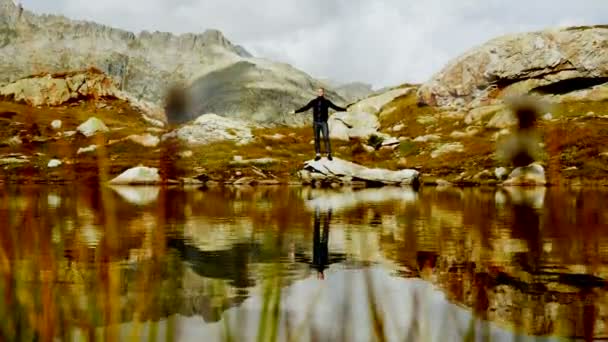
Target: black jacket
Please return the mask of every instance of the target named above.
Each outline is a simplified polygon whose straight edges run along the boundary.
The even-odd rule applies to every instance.
[[[324,97],[319,96],[311,101],[304,107],[296,111],[296,113],[301,113],[313,108],[313,117],[315,122],[327,122],[328,118],[328,110],[330,107],[337,111],[343,112],[348,110],[347,109],[337,106],[329,100]]]

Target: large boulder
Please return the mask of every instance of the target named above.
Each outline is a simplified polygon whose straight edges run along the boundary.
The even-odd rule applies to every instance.
[[[454,60],[418,90],[419,101],[429,105],[457,107],[472,103],[476,105],[496,96],[498,91],[508,94],[526,93],[532,89],[545,93],[562,93],[606,82],[608,75],[608,56],[605,52],[608,47],[608,28],[604,26],[596,27],[576,27],[510,35],[494,39],[468,52]]]
[[[393,185],[411,185],[416,184],[419,180],[419,172],[415,170],[404,170],[394,171],[383,169],[372,169],[350,162],[335,157],[332,161],[326,159],[322,159],[318,161],[308,161],[304,164],[304,168],[298,173],[304,182],[325,181],[336,181],[344,183],[349,183],[355,181],[362,181],[367,183]]]
[[[93,68],[89,69],[57,73],[45,73],[27,77],[6,85],[0,88],[0,97],[6,98],[33,106],[58,106],[79,100],[96,99],[118,99],[126,102],[141,113],[146,121],[157,126],[163,126],[165,119],[164,111],[157,105],[138,99],[119,89],[115,81],[100,70]]]
[[[239,144],[246,144],[252,142],[254,138],[249,124],[240,120],[227,118],[213,114],[206,114],[201,116],[191,123],[187,124],[176,130],[163,136],[163,139],[176,138],[192,145],[203,145],[221,141],[233,141]]]

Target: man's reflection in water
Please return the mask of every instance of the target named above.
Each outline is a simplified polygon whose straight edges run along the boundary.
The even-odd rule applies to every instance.
[[[329,266],[329,257],[328,244],[330,223],[333,210],[329,209],[322,215],[319,207],[315,207],[314,222],[313,249],[313,254],[312,267],[318,271],[317,275],[319,279],[324,279],[324,270]],[[323,220],[323,228],[321,232],[321,220]]]

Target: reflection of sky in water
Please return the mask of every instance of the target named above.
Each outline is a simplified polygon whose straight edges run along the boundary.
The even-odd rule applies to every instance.
[[[345,271],[335,268],[328,272],[325,281],[318,280],[313,276],[296,282],[290,286],[281,290],[281,303],[278,312],[279,319],[277,337],[279,341],[295,340],[300,341],[330,341],[334,340],[359,341],[374,341],[374,324],[369,304],[369,293],[373,296],[378,313],[382,316],[386,341],[463,341],[466,337],[477,336],[473,341],[556,341],[560,339],[521,336],[500,328],[493,324],[473,319],[471,312],[447,301],[444,294],[425,281],[414,279],[403,279],[392,277],[386,270],[378,268]],[[207,323],[200,317],[177,317],[177,336],[180,341],[224,341],[226,330],[237,334],[230,337],[240,341],[256,341],[260,332],[261,320],[260,314],[264,309],[263,294],[259,293],[247,299],[240,306],[226,310],[219,322]],[[120,326],[121,334],[126,337],[134,327],[131,323]],[[159,325],[158,336],[164,336],[167,320],[162,320]],[[150,334],[150,325],[144,324],[144,334]],[[367,284],[372,284],[371,293]]]

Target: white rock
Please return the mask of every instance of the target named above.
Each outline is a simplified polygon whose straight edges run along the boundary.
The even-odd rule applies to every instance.
[[[318,161],[309,161],[305,163],[303,170],[299,173],[302,179],[315,180],[339,180],[344,181],[349,180],[358,180],[366,182],[372,182],[381,183],[389,185],[411,185],[418,181],[419,177],[419,172],[415,170],[407,170],[393,171],[382,169],[372,169],[350,162],[335,157],[332,162],[324,158]]]
[[[499,180],[503,180],[507,175],[508,174],[508,170],[504,167],[500,167],[496,168],[494,173],[495,177]]]
[[[109,182],[112,184],[127,185],[132,184],[158,184],[161,180],[158,169],[141,166],[138,166],[127,170]]]
[[[542,186],[547,184],[546,180],[544,168],[540,165],[536,163],[533,163],[528,166],[516,168],[509,176],[507,180],[504,183],[504,185],[510,185],[514,186],[523,185],[533,185]]]
[[[189,158],[193,157],[194,154],[193,151],[187,150],[188,151],[183,151],[179,153],[179,156],[182,158]]]
[[[48,168],[54,168],[58,167],[62,165],[62,162],[59,160],[55,159],[51,159],[47,165]]]
[[[548,121],[553,120],[553,116],[552,113],[546,113],[543,117],[543,119]]]
[[[254,140],[250,125],[244,121],[236,119],[227,118],[214,114],[204,114],[199,117],[193,122],[182,127],[177,130],[163,136],[163,140],[174,137],[193,145],[203,145],[221,141],[233,141],[241,145],[248,144]]]
[[[67,137],[71,137],[73,136],[78,132],[74,131],[66,131],[62,133],[62,136]]]
[[[160,139],[158,137],[148,133],[141,135],[131,135],[126,138],[127,139],[133,142],[143,146],[146,147],[156,147],[160,143]]]
[[[62,128],[62,121],[60,120],[53,120],[50,125],[53,130],[58,130]]]
[[[420,136],[414,139],[414,142],[435,142],[441,140],[441,138],[439,135],[433,134],[429,134],[431,135]]]
[[[449,143],[442,145],[431,153],[431,158],[435,159],[443,155],[450,153],[455,153],[464,152],[464,147],[461,142],[458,142],[454,143]]]
[[[98,133],[109,132],[108,127],[100,120],[94,117],[92,117],[86,121],[77,128],[77,131],[87,137],[91,137]]]
[[[241,156],[236,155],[233,157],[233,161],[238,162],[239,162],[243,161],[243,157]]]
[[[91,146],[80,148],[78,149],[77,154],[78,155],[85,153],[88,153],[96,151],[97,147],[97,145],[89,145]]]
[[[399,125],[395,125],[392,129],[393,132],[398,132],[404,129],[405,127],[405,125],[403,124],[397,124]]]

